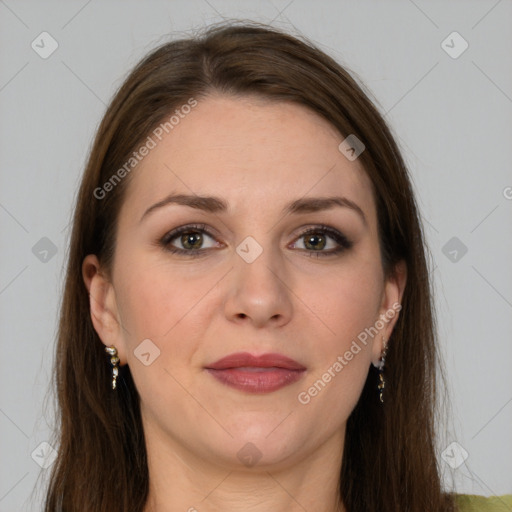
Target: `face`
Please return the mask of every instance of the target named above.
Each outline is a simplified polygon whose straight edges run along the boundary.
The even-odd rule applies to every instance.
[[[337,149],[343,138],[328,122],[303,107],[292,103],[271,103],[252,97],[211,96],[200,101],[149,153],[132,172],[119,218],[115,255],[109,280],[103,276],[94,255],[84,260],[84,278],[90,292],[93,324],[105,345],[116,345],[122,364],[128,364],[138,390],[146,435],[178,450],[231,467],[245,463],[245,454],[259,459],[259,464],[293,464],[328,441],[342,445],[345,424],[359,398],[372,362],[376,364],[397,318],[405,277],[385,279],[380,257],[376,212],[370,181],[358,160],[350,161]],[[239,370],[211,370],[215,362],[233,353],[276,354],[293,359],[302,370],[286,368],[270,356],[267,369],[238,362]],[[338,197],[336,201],[313,200]]]

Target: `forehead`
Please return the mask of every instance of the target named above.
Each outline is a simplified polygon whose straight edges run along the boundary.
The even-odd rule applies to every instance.
[[[202,99],[188,114],[180,116],[178,123],[158,138],[152,135],[155,145],[132,172],[124,203],[130,203],[129,215],[140,216],[145,208],[172,192],[224,197],[236,213],[253,212],[256,206],[268,212],[298,198],[309,195],[342,195],[358,203],[372,217],[373,203],[370,180],[359,161],[350,161],[337,149],[343,138],[329,122],[305,107],[289,102],[270,102],[257,97],[237,97],[213,96]]]

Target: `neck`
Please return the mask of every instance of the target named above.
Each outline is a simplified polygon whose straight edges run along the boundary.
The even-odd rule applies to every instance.
[[[242,510],[250,512],[303,512],[308,509],[323,512],[345,512],[339,496],[339,475],[342,457],[344,434],[337,434],[307,456],[291,461],[280,461],[264,466],[244,467],[238,460],[229,462],[212,460],[187,448],[174,440],[152,431],[151,436],[146,436],[147,442],[149,477],[149,494],[144,512],[172,512],[176,511],[191,512],[232,512]]]

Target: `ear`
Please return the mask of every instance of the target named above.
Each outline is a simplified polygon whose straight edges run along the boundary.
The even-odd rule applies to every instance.
[[[109,346],[113,345],[117,350],[121,365],[126,363],[124,338],[116,301],[115,291],[112,284],[102,272],[100,264],[96,255],[91,254],[86,257],[82,264],[82,276],[89,294],[90,308],[91,317],[94,328],[104,345]]]
[[[407,279],[407,266],[403,260],[396,264],[393,271],[386,281],[384,285],[381,304],[379,311],[379,317],[376,321],[376,325],[379,331],[372,348],[372,363],[377,366],[380,358],[385,347],[383,340],[387,343],[390,338],[398,318],[401,307],[401,303]]]

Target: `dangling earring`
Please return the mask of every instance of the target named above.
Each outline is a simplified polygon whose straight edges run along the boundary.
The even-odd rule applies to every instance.
[[[117,354],[117,350],[113,345],[109,347],[105,347],[105,351],[111,356],[110,361],[112,365],[112,389],[115,390],[116,388],[116,382],[119,372],[118,364],[120,360]]]
[[[383,351],[380,358],[378,367],[379,371],[379,383],[377,387],[378,387],[379,393],[379,398],[381,403],[384,403],[383,397],[383,393],[385,386],[385,381],[384,377],[383,372],[387,350],[386,340],[383,339],[384,350]]]

